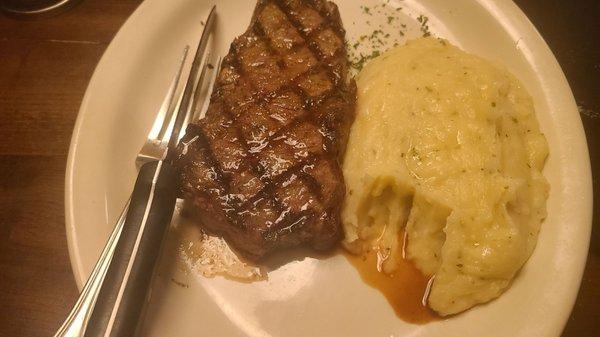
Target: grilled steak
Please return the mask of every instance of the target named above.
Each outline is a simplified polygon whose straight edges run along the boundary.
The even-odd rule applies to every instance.
[[[350,126],[353,120],[356,91],[355,83],[348,77],[344,32],[337,8],[333,3],[321,0],[259,0],[247,31],[235,39],[223,61],[205,118],[189,125],[185,136],[179,144],[176,165],[180,173],[182,195],[196,212],[205,229],[223,236],[238,250],[251,259],[257,259],[275,250],[305,244],[320,250],[332,247],[341,237],[340,210],[345,190],[339,162],[343,154]]]

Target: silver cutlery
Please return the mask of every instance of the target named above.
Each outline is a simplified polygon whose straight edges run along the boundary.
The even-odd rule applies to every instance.
[[[136,161],[140,167],[138,176],[130,199],[124,209],[75,305],[65,322],[57,332],[54,337],[133,337],[140,323],[140,318],[147,300],[153,274],[163,240],[174,210],[177,195],[175,170],[171,164],[182,128],[201,114],[196,108],[202,99],[199,94],[202,88],[210,60],[206,52],[208,41],[217,16],[214,5],[205,23],[201,38],[192,62],[191,68],[180,98],[175,99],[189,47],[185,48],[177,70],[152,128],[144,145],[138,154]],[[219,67],[213,67],[213,73],[208,85],[210,94],[212,85],[216,78]],[[207,106],[206,102],[202,102],[203,109]]]

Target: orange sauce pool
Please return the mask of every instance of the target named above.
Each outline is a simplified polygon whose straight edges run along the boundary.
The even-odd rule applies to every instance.
[[[377,250],[372,250],[362,255],[356,255],[349,253],[344,250],[344,254],[350,263],[356,268],[364,282],[370,286],[379,290],[386,298],[394,310],[398,317],[408,322],[416,324],[423,324],[440,318],[430,309],[422,304],[423,299],[427,286],[429,280],[409,261],[405,259],[400,259],[400,264],[395,272],[389,275],[377,270]]]

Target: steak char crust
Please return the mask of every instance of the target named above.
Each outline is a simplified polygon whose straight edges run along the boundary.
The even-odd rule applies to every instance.
[[[250,259],[256,260],[273,251],[299,245],[308,245],[318,250],[330,249],[342,236],[340,213],[345,190],[340,164],[353,118],[357,87],[348,74],[344,31],[336,4],[321,0],[259,0],[247,31],[233,41],[217,78],[206,117],[189,125],[179,147],[175,164],[179,171],[182,196],[192,207],[206,230],[223,236],[231,245]]]

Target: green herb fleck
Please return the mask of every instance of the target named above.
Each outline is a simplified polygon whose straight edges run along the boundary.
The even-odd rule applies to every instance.
[[[421,25],[420,29],[423,37],[427,37],[431,35],[428,24],[429,18],[426,16],[421,14],[418,18],[417,16],[417,20]]]
[[[360,71],[364,66],[367,62],[379,56],[380,56],[381,52],[378,50],[374,50],[371,54],[367,55],[359,54],[359,56],[357,60],[353,62],[351,62],[351,66],[357,70]]]

